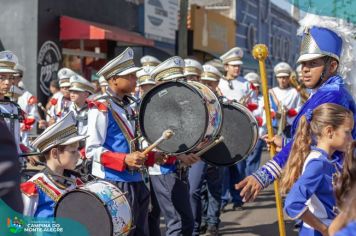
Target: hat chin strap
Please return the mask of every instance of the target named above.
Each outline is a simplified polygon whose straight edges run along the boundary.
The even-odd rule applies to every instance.
[[[318,81],[313,88],[310,89],[315,89],[319,87],[324,81],[323,79],[324,79],[326,73],[329,66],[329,57],[326,57],[324,61],[325,63],[325,67],[323,69],[322,73],[321,73]]]

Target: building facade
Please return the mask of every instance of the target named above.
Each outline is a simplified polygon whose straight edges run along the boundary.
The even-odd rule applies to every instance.
[[[262,43],[268,47],[269,51],[269,55],[266,60],[266,64],[270,85],[276,84],[276,82],[273,78],[273,66],[279,62],[284,61],[288,63],[294,68],[296,67],[296,61],[299,54],[300,42],[301,38],[297,35],[297,31],[299,24],[289,13],[275,5],[271,1],[265,0],[237,0],[236,9],[237,32],[236,37],[236,44],[243,49],[245,53],[243,70],[244,74],[250,71],[258,71],[258,64],[252,55],[252,49],[255,44]]]

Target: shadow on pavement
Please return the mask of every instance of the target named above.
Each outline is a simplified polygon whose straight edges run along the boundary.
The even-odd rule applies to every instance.
[[[271,236],[278,236],[279,234],[278,227],[278,223],[276,220],[274,223],[268,224],[261,224],[253,226],[244,227],[235,222],[223,222],[224,226],[224,227],[219,230],[220,235],[238,235]],[[294,222],[292,221],[286,221],[285,223],[286,231],[286,235],[291,236],[297,236],[298,232],[294,229]]]

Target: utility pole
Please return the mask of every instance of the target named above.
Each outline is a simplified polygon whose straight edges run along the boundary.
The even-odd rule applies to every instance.
[[[186,58],[188,53],[186,52],[188,51],[187,44],[188,39],[187,26],[187,22],[188,4],[189,0],[180,0],[180,18],[178,32],[178,55],[183,58]]]

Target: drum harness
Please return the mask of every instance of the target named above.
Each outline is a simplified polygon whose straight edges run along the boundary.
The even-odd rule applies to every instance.
[[[128,120],[130,121],[134,121],[135,125],[135,136],[133,139],[125,126],[125,125],[119,116],[113,109],[109,101],[108,103],[107,101],[108,107],[112,112],[115,121],[123,133],[126,140],[129,144],[130,148],[130,153],[134,152],[134,151],[138,150],[138,139],[140,135],[138,127],[138,117],[135,113],[133,109],[132,108],[133,115],[129,113],[127,107],[134,103],[138,104],[139,100],[127,95],[124,96],[122,100],[110,94],[112,96],[107,96],[100,99],[104,99],[111,101],[123,109]],[[143,166],[138,170],[141,174],[144,182],[146,184],[147,184],[149,179],[147,167]],[[129,173],[134,174],[137,170],[131,169],[130,168]]]
[[[0,100],[0,104],[12,104],[17,110],[17,114],[14,114],[14,110],[10,113],[2,112],[0,108],[0,121],[4,121],[5,123],[5,119],[9,119],[9,124],[10,122],[8,129],[9,127],[10,132],[14,137],[20,134],[15,134],[15,120],[18,120],[20,124],[24,119],[24,114],[22,110],[18,104],[12,101],[7,97],[5,97],[4,100]],[[19,156],[19,159],[22,170],[25,166],[25,161],[23,157]]]
[[[131,152],[138,150],[139,144],[139,139],[142,135],[140,131],[138,119],[138,115],[133,111],[134,115],[131,115],[126,108],[132,104],[140,104],[140,99],[135,98],[131,96],[126,95],[121,99],[117,98],[108,91],[107,90],[108,95],[98,98],[101,100],[106,100],[109,110],[111,111],[115,121],[123,133],[125,138],[129,144]],[[125,111],[126,118],[130,121],[135,121],[135,138],[132,138],[128,132],[123,122],[120,118],[118,114],[114,111],[109,101],[111,101],[117,105]],[[180,180],[185,179],[185,177],[189,167],[187,166],[183,166],[181,162],[177,159],[177,170],[176,172],[177,176]],[[149,177],[148,170],[146,166],[142,166],[138,171],[141,173],[144,183],[148,186]],[[133,174],[136,170],[130,169],[132,170],[128,170]]]
[[[24,119],[21,108],[20,107],[17,103],[10,101],[10,99],[6,98],[5,99],[0,101],[0,105],[2,103],[8,103],[14,105],[17,109],[17,114],[11,113],[5,113],[0,110],[0,120],[9,119],[10,121],[10,131],[14,136],[15,128],[15,120],[17,120],[21,123],[23,120]]]

